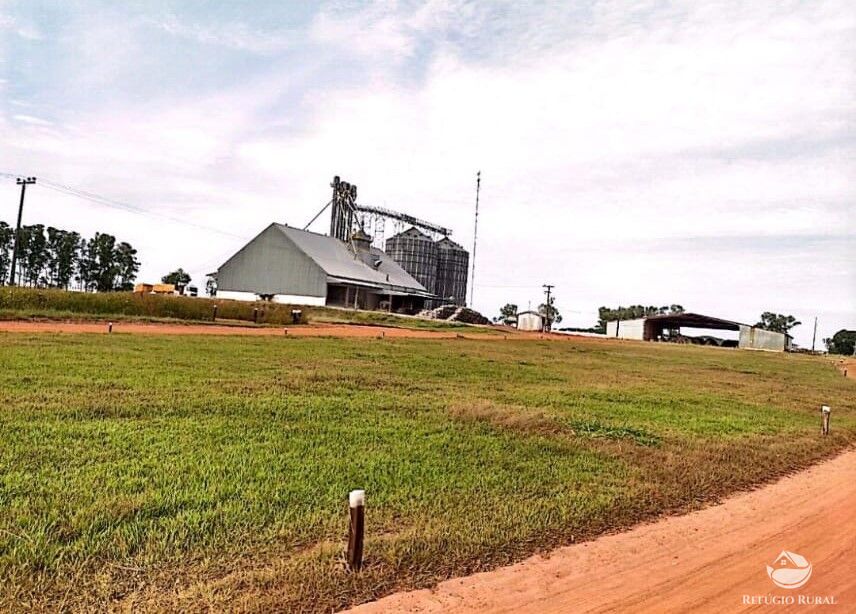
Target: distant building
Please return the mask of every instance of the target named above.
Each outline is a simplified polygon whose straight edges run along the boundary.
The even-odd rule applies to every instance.
[[[413,313],[423,308],[425,301],[435,295],[380,249],[371,247],[371,238],[361,233],[356,233],[349,244],[335,238],[274,223],[269,226],[217,269],[217,298],[241,300],[269,300],[282,303],[310,305],[328,305],[366,309],[386,309],[398,312]]]
[[[791,336],[786,334],[767,330],[741,323],[692,313],[654,315],[637,319],[618,321],[610,321],[606,323],[606,336],[624,339],[632,339],[649,341],[666,340],[681,340],[680,328],[688,328],[735,331],[740,334],[736,344],[738,348],[780,351],[790,350],[791,344]],[[711,336],[704,339],[717,346]]]
[[[540,313],[533,311],[526,311],[517,313],[517,329],[523,331],[543,331],[544,319]]]

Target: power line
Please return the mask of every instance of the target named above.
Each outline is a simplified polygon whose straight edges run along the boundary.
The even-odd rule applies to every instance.
[[[248,237],[240,235],[166,214],[147,210],[141,207],[117,200],[98,194],[42,178],[40,178],[38,185],[54,191],[79,198],[96,204],[146,217],[156,217],[180,224],[238,239],[246,240]],[[0,173],[0,175],[7,177],[16,177],[7,173]]]

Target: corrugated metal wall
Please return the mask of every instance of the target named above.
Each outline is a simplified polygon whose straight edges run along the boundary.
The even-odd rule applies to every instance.
[[[541,331],[543,326],[543,321],[540,315],[533,313],[522,313],[518,315],[517,328],[522,331]]]
[[[415,228],[411,228],[386,240],[386,253],[408,273],[430,291],[436,286],[438,263],[438,253],[437,246],[432,239]]]
[[[741,325],[740,329],[738,347],[744,349],[754,349],[778,351],[782,351],[786,350],[788,345],[786,334],[766,330],[746,325]]]
[[[643,340],[645,331],[645,318],[640,319],[619,321],[610,321],[606,323],[606,336],[613,337],[624,339],[628,339]]]
[[[217,274],[218,291],[238,291],[259,294],[281,294],[326,297],[327,291],[327,277],[323,270],[292,243],[275,225],[271,225],[251,241],[247,245],[220,267]]]
[[[466,305],[467,286],[469,267],[469,255],[467,251],[447,238],[437,241],[437,279],[434,291],[437,295],[446,299],[453,296],[455,305]]]

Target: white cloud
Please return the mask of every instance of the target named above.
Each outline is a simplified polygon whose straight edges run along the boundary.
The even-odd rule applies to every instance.
[[[51,126],[52,122],[44,119],[28,115],[22,114],[16,114],[11,117],[16,120],[23,123],[35,125],[40,126]]]
[[[300,41],[302,37],[299,33],[289,30],[276,30],[269,32],[254,29],[243,23],[235,23],[208,25],[197,23],[189,23],[171,15],[161,20],[151,22],[154,26],[170,34],[186,38],[201,44],[229,47],[228,48],[262,54],[273,54],[295,48]]]

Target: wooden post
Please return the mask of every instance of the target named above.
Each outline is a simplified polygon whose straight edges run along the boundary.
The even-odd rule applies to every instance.
[[[217,317],[218,309],[218,305],[216,304],[213,305],[213,310],[212,321],[216,321]]]
[[[287,336],[288,334],[288,329],[286,328],[284,328],[284,335]]]
[[[365,490],[354,490],[349,493],[349,510],[350,514],[349,537],[347,556],[347,560],[349,567],[352,571],[359,571],[362,566],[364,537],[364,528]]]
[[[822,423],[822,436],[829,436],[830,420],[831,409],[829,406],[823,405],[821,409]]]
[[[259,312],[258,308],[254,308],[253,313],[253,320],[256,325],[258,322],[258,312]]]
[[[113,322],[108,322],[108,334],[111,333],[112,333],[113,326]]]

